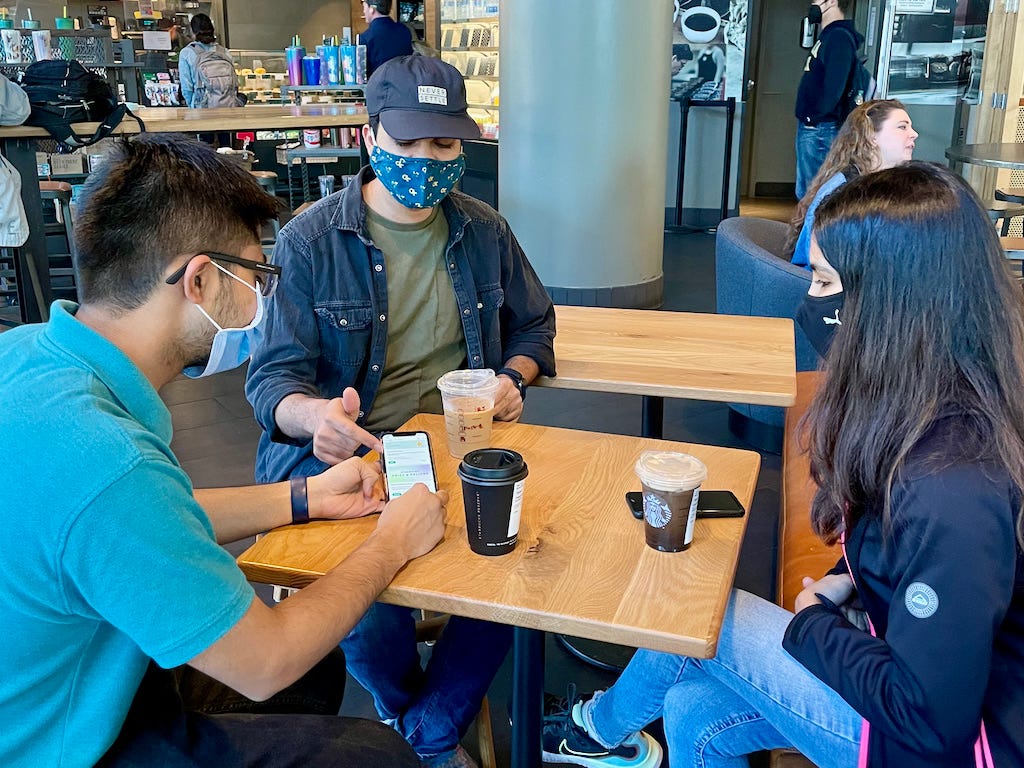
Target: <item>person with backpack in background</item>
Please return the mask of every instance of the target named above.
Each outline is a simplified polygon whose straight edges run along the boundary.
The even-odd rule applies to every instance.
[[[798,88],[795,111],[798,123],[796,137],[796,198],[802,199],[824,160],[844,120],[852,108],[846,97],[850,89],[851,78],[860,65],[857,52],[865,38],[857,32],[852,21],[845,18],[850,6],[850,0],[812,0],[807,13],[808,22],[821,25],[818,39],[810,50]]]
[[[183,99],[189,108],[209,108],[241,106],[244,102],[239,101],[238,82],[233,61],[227,49],[215,42],[216,38],[212,21],[208,15],[200,13],[193,16],[190,25],[196,40],[181,50],[179,58],[179,72]]]

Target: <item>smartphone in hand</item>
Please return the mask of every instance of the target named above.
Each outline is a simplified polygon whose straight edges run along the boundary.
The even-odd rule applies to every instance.
[[[424,432],[395,432],[382,435],[383,452],[382,457],[388,501],[397,498],[409,490],[417,483],[423,483],[432,492],[437,492],[437,482],[432,457],[429,435]]]

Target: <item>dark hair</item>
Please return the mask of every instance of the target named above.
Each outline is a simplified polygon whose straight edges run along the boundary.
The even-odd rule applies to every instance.
[[[908,454],[938,418],[954,409],[964,422],[958,442],[965,458],[1000,462],[1018,488],[1024,488],[1024,326],[1024,295],[1008,274],[999,240],[981,202],[963,179],[939,165],[914,161],[854,179],[826,199],[816,213],[815,236],[825,258],[841,277],[845,297],[842,324],[831,346],[824,380],[805,417],[812,475],[819,487],[812,506],[813,529],[828,542],[833,542],[869,508],[880,509],[886,527],[889,523],[891,489]],[[1024,543],[1024,522],[1018,522],[1018,535]]]
[[[380,13],[384,15],[390,14],[392,5],[392,0],[365,0],[368,6],[375,9]]]
[[[844,122],[819,170],[810,183],[803,197],[799,202],[790,221],[784,253],[792,256],[806,217],[806,213],[822,185],[838,173],[842,173],[848,182],[859,175],[875,171],[881,161],[875,136],[881,129],[882,125],[892,112],[907,109],[903,103],[894,99],[868,101],[859,105],[849,114]]]
[[[192,18],[190,24],[191,29],[195,37],[196,41],[206,44],[212,44],[216,38],[214,30],[214,26],[210,17],[204,13],[197,13]]]
[[[198,141],[176,134],[142,134],[132,140],[118,139],[109,151],[103,165],[89,177],[75,222],[75,237],[81,301],[102,304],[115,309],[132,310],[142,305],[162,279],[170,263],[178,256],[212,250],[236,255],[243,246],[259,242],[261,226],[278,215],[279,204],[241,166]]]
[[[852,0],[838,0],[839,9],[844,15],[848,14],[850,8],[852,4]]]

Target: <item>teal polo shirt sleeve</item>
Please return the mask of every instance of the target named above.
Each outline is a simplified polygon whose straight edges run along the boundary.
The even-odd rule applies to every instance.
[[[143,458],[107,487],[70,524],[58,568],[69,612],[106,621],[132,639],[145,654],[166,668],[184,664],[214,644],[238,622],[251,605],[255,593],[228,552],[217,544],[208,517],[193,497],[185,474],[171,463]]]

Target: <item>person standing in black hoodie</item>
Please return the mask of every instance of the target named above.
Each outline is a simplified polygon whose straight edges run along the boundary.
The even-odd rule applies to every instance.
[[[941,166],[914,161],[853,179],[827,198],[817,210],[811,249],[814,287],[840,300],[842,315],[826,359],[825,375],[804,421],[812,475],[819,486],[810,511],[814,529],[825,542],[843,542],[844,556],[832,572],[817,580],[806,577],[793,614],[753,595],[734,589],[713,659],[694,659],[641,649],[612,687],[583,702],[571,697],[566,712],[546,720],[542,746],[549,762],[655,768],[662,758],[656,741],[637,729],[662,716],[672,765],[739,768],[753,751],[793,746],[822,768],[1018,768],[1024,765],[1024,401],[1024,304],[1019,285],[1009,277],[996,233],[979,199],[961,178]]]
[[[844,18],[851,0],[813,0],[808,10],[807,18],[813,24],[820,24],[819,37],[809,52],[798,88],[795,113],[798,123],[796,137],[796,198],[802,199],[808,186],[823,162],[840,127],[847,116],[846,95],[857,58],[857,51],[865,39],[855,29],[853,22]]]

